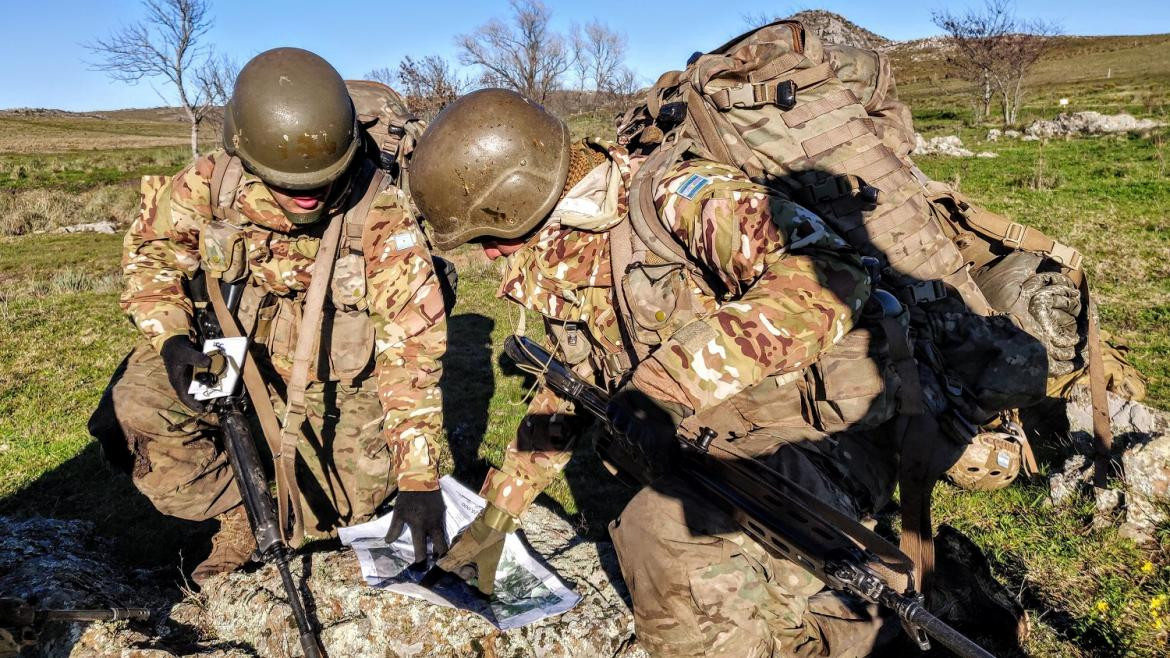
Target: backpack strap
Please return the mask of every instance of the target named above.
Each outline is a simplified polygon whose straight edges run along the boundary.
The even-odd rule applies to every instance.
[[[367,218],[375,198],[385,187],[388,182],[388,176],[385,170],[369,165],[364,165],[374,170],[362,198],[345,213],[344,237],[339,250],[339,256],[343,257],[352,254],[363,255],[362,240]],[[366,176],[359,174],[359,183]]]
[[[242,214],[233,207],[237,190],[242,179],[244,172],[242,161],[236,156],[225,156],[216,159],[210,181],[210,204],[213,217],[234,224],[240,224],[244,222]]]

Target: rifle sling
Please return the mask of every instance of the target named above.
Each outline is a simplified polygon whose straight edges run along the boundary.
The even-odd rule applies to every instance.
[[[253,358],[249,357],[243,360],[242,376],[245,388],[257,416],[265,439],[274,458],[279,454],[281,443],[281,426],[269,395],[268,388]],[[229,310],[220,288],[220,280],[208,277],[206,286],[208,297],[224,337],[234,338],[244,336],[237,319]],[[299,508],[300,496],[295,477],[290,481],[280,469],[276,469],[277,497],[280,531],[283,538],[288,539],[287,534],[290,501],[294,501],[293,506]]]

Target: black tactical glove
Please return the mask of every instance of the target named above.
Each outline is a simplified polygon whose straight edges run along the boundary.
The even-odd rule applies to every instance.
[[[632,383],[627,383],[613,395],[607,408],[607,417],[614,431],[624,435],[644,453],[649,464],[656,469],[673,461],[680,450],[680,443],[677,434],[678,428],[683,419],[690,414],[690,410],[677,403],[654,399],[635,387]]]
[[[391,525],[385,538],[387,543],[391,543],[402,534],[404,527],[409,527],[412,537],[415,560],[415,564],[425,563],[427,559],[427,539],[432,544],[435,558],[447,553],[448,547],[444,528],[445,506],[440,490],[433,491],[400,491],[395,502]]]
[[[199,350],[187,336],[174,336],[165,341],[160,352],[167,374],[169,382],[182,403],[193,411],[201,412],[205,409],[205,405],[194,398],[188,391],[192,378],[193,368],[207,368],[211,363],[210,357]]]

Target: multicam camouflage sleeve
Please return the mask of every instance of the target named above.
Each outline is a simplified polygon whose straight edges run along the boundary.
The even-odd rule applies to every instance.
[[[375,365],[379,396],[385,413],[384,430],[396,470],[398,487],[404,491],[433,491],[439,488],[439,436],[442,431],[442,402],[439,381],[441,374],[441,358],[446,348],[446,326],[442,295],[423,233],[407,211],[400,191],[391,187],[374,201],[363,237],[363,251],[366,256],[367,301],[376,336]]]
[[[868,277],[856,253],[816,215],[781,195],[749,181],[738,169],[707,161],[687,161],[671,170],[656,191],[656,206],[664,222],[708,271],[718,276],[730,299],[711,314],[683,327],[635,371],[634,383],[648,394],[698,410],[713,406],[768,376],[797,369],[814,361],[822,351],[848,333],[870,292]]]
[[[530,402],[526,415],[517,430],[517,437],[508,447],[501,467],[491,469],[479,494],[486,500],[516,518],[520,515],[566,466],[571,455],[571,447],[580,427],[586,421],[574,415],[572,404],[543,386]]]
[[[158,350],[167,339],[173,336],[190,334],[192,306],[182,286],[183,279],[194,274],[199,265],[199,236],[201,228],[211,217],[209,180],[214,163],[211,158],[204,156],[171,178],[145,177],[143,183],[143,204],[139,215],[125,235],[122,260],[124,287],[120,302],[123,309],[146,339]]]

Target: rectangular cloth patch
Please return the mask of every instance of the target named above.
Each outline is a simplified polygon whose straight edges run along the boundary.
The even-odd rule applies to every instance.
[[[413,248],[417,243],[417,239],[415,234],[412,230],[393,234],[391,237],[396,251],[401,251]]]
[[[677,189],[676,193],[681,196],[689,200],[693,200],[700,190],[710,184],[710,179],[697,174],[691,174]]]

